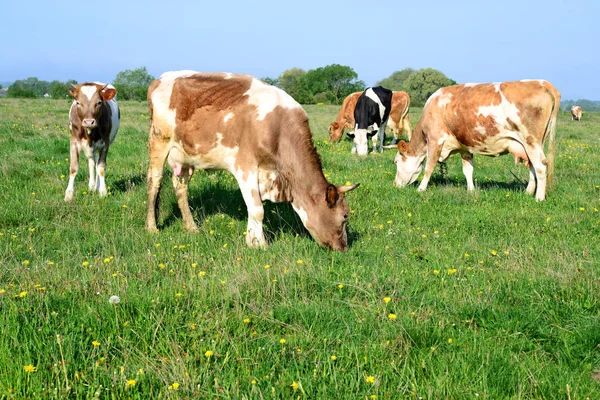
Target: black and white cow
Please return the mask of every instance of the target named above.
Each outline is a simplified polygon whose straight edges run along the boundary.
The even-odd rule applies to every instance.
[[[352,153],[357,153],[362,156],[368,155],[368,141],[367,137],[373,137],[373,152],[376,148],[377,138],[377,133],[379,130],[381,136],[379,151],[382,152],[382,146],[385,136],[385,131],[388,118],[390,114],[392,99],[392,91],[388,89],[379,86],[377,87],[367,88],[360,96],[357,101],[354,112],[355,129],[353,134],[349,134],[353,139]]]

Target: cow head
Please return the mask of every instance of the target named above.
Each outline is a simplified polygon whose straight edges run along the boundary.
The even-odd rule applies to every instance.
[[[85,83],[72,86],[69,90],[70,95],[73,97],[77,106],[77,112],[82,124],[82,127],[88,130],[88,131],[97,127],[103,111],[103,102],[113,99],[117,92],[112,85],[106,85],[94,83]]]
[[[352,138],[354,143],[353,147],[352,152],[356,152],[359,156],[368,156],[368,133],[369,133],[367,129],[354,129],[356,130],[352,133],[347,134]]]
[[[344,194],[354,189],[360,185],[358,184],[337,187],[329,183],[322,199],[315,199],[309,210],[305,210],[292,204],[294,208],[301,218],[304,225],[316,241],[322,245],[332,250],[339,251],[346,251],[348,247],[346,228],[349,214],[349,208]]]
[[[340,140],[342,136],[342,128],[338,122],[337,121],[330,124],[328,129],[329,133],[329,140],[335,142],[336,142]]]
[[[426,154],[418,155],[414,151],[403,139],[398,144],[398,152],[394,160],[397,167],[397,173],[393,184],[398,187],[406,186],[416,181],[423,168],[423,164]]]

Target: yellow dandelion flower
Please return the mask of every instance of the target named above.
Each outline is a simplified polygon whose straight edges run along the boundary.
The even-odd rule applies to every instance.
[[[365,378],[365,382],[373,384],[375,381],[375,377],[373,376],[368,376]]]
[[[205,353],[205,357],[209,358],[214,355],[213,351],[209,350],[208,349]]]
[[[134,379],[129,379],[131,380],[127,380],[126,385],[128,387],[132,387],[136,385],[136,380]]]
[[[48,265],[54,265],[54,262],[52,261],[48,261]]]
[[[257,381],[253,379],[251,382],[252,385],[254,385],[258,382]]]
[[[408,217],[412,217],[412,213],[409,212],[407,215]]]
[[[345,185],[348,186],[352,185],[351,184],[351,182],[350,181],[346,181]]]
[[[335,355],[333,355],[330,357],[332,361],[333,361],[337,360],[337,356]]]
[[[175,382],[172,384],[172,388],[175,390],[179,390],[178,389],[180,386],[181,385],[177,382]]]
[[[438,270],[434,270],[433,273],[435,275],[437,275],[441,272]]]
[[[6,293],[6,290],[4,289],[0,289],[0,294],[2,294]]]
[[[204,277],[206,275],[206,271],[200,271],[198,275],[202,277]]]
[[[453,339],[452,338],[448,338],[448,342],[450,345],[453,341]]]
[[[297,264],[303,264],[303,260],[302,259],[298,259],[297,262]]]
[[[282,344],[285,344],[286,343],[286,339],[285,338],[281,338],[279,342]]]
[[[448,269],[447,272],[449,275],[453,274],[457,272],[457,269],[453,268],[455,269]]]
[[[110,259],[112,258],[108,257],[103,260],[105,264],[106,263],[108,263],[112,260]]]
[[[493,256],[497,256],[497,251],[496,250],[492,250],[491,253]]]
[[[192,263],[192,267],[195,268],[197,267],[197,263]]]
[[[123,203],[122,208],[126,209],[128,207],[126,206],[128,205],[124,204]]]
[[[585,208],[584,207],[580,207],[579,210],[581,211],[585,211]]]
[[[369,399],[375,400],[377,399],[377,395],[373,394],[369,396],[371,398]]]
[[[84,261],[83,263],[82,261],[82,266],[86,267],[87,265],[88,267],[89,263],[88,261]]]
[[[339,289],[343,289],[344,285],[343,284],[339,284],[338,287]]]
[[[222,280],[219,282],[223,285],[227,284],[226,283],[226,280]]]
[[[182,293],[178,292],[177,294],[176,292],[176,297],[181,297],[184,295]]]
[[[387,305],[391,300],[391,298],[389,297],[384,297],[383,300]]]
[[[270,269],[271,266],[268,264],[263,267],[266,269]]]
[[[292,390],[296,391],[298,389],[299,385],[298,383],[294,381],[293,383],[292,381],[292,384],[289,385],[294,389]]]
[[[164,269],[165,267],[166,266],[162,263],[158,263],[160,264],[158,265],[160,269]]]
[[[95,348],[96,347],[100,346],[100,342],[95,340],[93,342],[92,340],[92,344]]]
[[[223,246],[223,248],[226,248],[228,245],[226,242]]]
[[[36,372],[37,368],[30,364],[31,365],[25,365],[23,368],[25,372],[29,373]]]
[[[29,265],[30,263],[30,261],[28,260],[24,260],[23,263],[25,265]]]
[[[26,297],[27,293],[26,291],[23,291],[19,293],[18,297],[21,298],[22,298]]]
[[[390,313],[388,316],[389,319],[391,320],[395,320],[397,318],[396,314]]]
[[[250,319],[248,318],[244,318],[243,322],[246,324],[250,323]]]

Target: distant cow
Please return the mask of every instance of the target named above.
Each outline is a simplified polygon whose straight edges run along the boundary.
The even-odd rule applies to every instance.
[[[382,143],[384,139],[386,126],[391,110],[392,91],[379,86],[366,89],[358,98],[354,111],[355,128],[353,134],[349,134],[354,140],[352,149],[352,153],[357,153],[362,156],[368,155],[368,142],[367,137],[376,135],[379,131],[381,139],[379,151],[382,151]],[[373,140],[373,151],[376,151],[376,136]]]
[[[262,225],[264,214],[262,201],[290,202],[311,235],[321,244],[334,250],[345,251],[347,247],[346,227],[349,211],[345,194],[359,185],[337,187],[327,182],[324,176],[320,159],[314,146],[306,112],[294,99],[283,91],[250,76],[221,73],[202,73],[191,71],[166,72],[149,86],[148,94],[151,122],[149,138],[148,207],[146,226],[149,231],[156,231],[157,202],[166,159],[173,170],[173,185],[186,230],[198,231],[188,204],[188,182],[195,169],[221,169],[230,171],[237,180],[248,210],[247,244],[251,247],[262,247],[266,245]]]
[[[573,105],[571,109],[572,120],[576,120],[580,121],[582,116],[582,109],[580,106],[574,105]]]
[[[396,144],[397,140],[401,137],[402,131],[405,131],[410,141],[412,132],[408,115],[410,104],[410,97],[406,92],[400,91],[394,91],[392,95],[392,103],[388,123],[388,127],[392,130],[394,138],[392,144]],[[343,136],[344,129],[353,129],[355,124],[354,121],[354,110],[358,99],[363,92],[356,92],[349,95],[345,98],[335,121],[329,125],[329,135],[330,141],[339,141]]]
[[[512,82],[456,85],[439,89],[427,101],[421,117],[416,126],[410,143],[399,141],[396,158],[397,172],[394,182],[395,186],[404,186],[416,181],[423,167],[424,160],[427,156],[426,171],[418,189],[424,192],[437,162],[446,160],[453,153],[460,153],[468,190],[474,190],[473,177],[473,154],[496,156],[509,153],[514,155],[516,161],[522,158],[530,168],[530,177],[526,192],[534,194],[538,201],[545,200],[546,183],[551,184],[554,160],[554,141],[556,122],[560,101],[560,94],[552,84],[542,79]],[[543,145],[549,141],[548,159],[544,156]]]
[[[82,150],[88,159],[89,173],[89,189],[98,192],[101,197],[107,194],[105,182],[105,170],[108,151],[116,136],[120,123],[120,111],[115,98],[117,92],[113,86],[98,82],[74,85],[69,91],[74,100],[70,108],[69,116],[71,133],[70,144],[70,177],[64,200],[69,201],[73,200],[74,192],[74,182],[79,166],[79,154]]]

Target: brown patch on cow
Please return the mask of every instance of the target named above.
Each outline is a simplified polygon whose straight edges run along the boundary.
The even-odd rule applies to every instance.
[[[595,370],[597,371],[593,371],[590,375],[590,377],[594,380],[598,382],[600,382],[600,370]]]
[[[354,111],[356,103],[362,92],[354,92],[347,96],[344,100],[336,118],[336,121],[330,124],[329,132],[331,141],[340,141],[343,135],[344,129],[354,129]]]
[[[527,136],[525,139],[526,143],[530,146],[533,146],[535,142],[535,139],[531,136]]]

